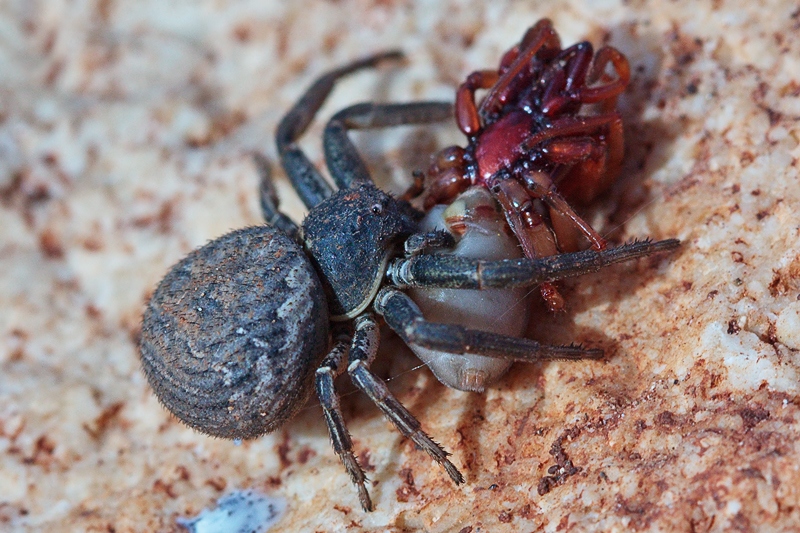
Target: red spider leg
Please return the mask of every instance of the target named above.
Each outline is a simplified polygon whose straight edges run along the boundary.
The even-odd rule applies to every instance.
[[[557,254],[559,251],[552,233],[540,214],[536,213],[531,197],[521,185],[514,179],[499,180],[492,189],[492,194],[501,205],[510,228],[517,238],[526,257],[533,259]],[[555,312],[563,310],[565,306],[564,300],[552,282],[544,282],[539,286],[542,297],[547,303],[550,311]]]
[[[424,209],[427,210],[437,204],[449,204],[459,194],[465,190],[472,184],[471,179],[466,169],[465,156],[465,150],[458,146],[449,146],[438,153],[429,168],[425,186]]]
[[[543,201],[552,209],[568,218],[571,223],[592,242],[592,247],[597,250],[604,250],[607,246],[607,241],[600,236],[596,231],[573,210],[569,204],[558,192],[552,180],[548,174],[543,172],[528,172],[523,175],[524,185],[530,195]]]
[[[463,83],[458,87],[456,98],[456,120],[460,129],[465,135],[470,136],[478,133],[481,126],[475,103],[474,94],[477,89],[489,89],[496,84],[500,76],[498,72],[493,70],[484,70],[471,73]]]
[[[599,115],[589,116],[564,117],[553,120],[550,124],[541,131],[528,138],[522,145],[522,149],[526,151],[532,150],[541,145],[545,142],[558,137],[587,136],[590,132],[598,130],[604,127],[608,127],[612,122],[620,120],[618,113],[608,113]]]
[[[508,90],[513,80],[527,68],[534,57],[543,48],[548,48],[560,49],[560,39],[552,27],[550,19],[542,19],[529,29],[523,39],[520,52],[514,61],[493,86],[482,102],[475,116],[484,116],[490,111],[504,104],[509,98]]]
[[[580,162],[573,165],[560,177],[554,180],[561,194],[572,203],[587,205],[611,184],[618,174],[622,163],[624,152],[623,123],[617,112],[599,116],[607,116],[606,129],[601,135],[588,135],[583,137],[563,138],[544,143],[548,159],[567,159],[571,154],[574,158],[571,163]],[[586,143],[592,143],[594,152],[580,161],[580,157],[588,151]],[[567,146],[570,142],[574,143],[573,147]]]
[[[575,87],[583,87],[592,62],[593,49],[590,43],[584,42],[576,44],[561,52],[551,63],[550,70],[543,75],[552,78],[546,85],[542,98],[541,110],[544,115],[552,117],[559,114],[565,106],[575,102],[581,102]]]
[[[520,49],[520,45],[516,45],[510,49],[505,53],[501,59],[499,66],[498,71],[500,75],[504,74],[517,58],[519,54]]]
[[[603,85],[592,87],[584,86],[578,90],[580,101],[584,103],[593,103],[605,101],[615,98],[624,91],[630,80],[630,66],[625,56],[613,47],[603,47],[596,53],[592,67],[588,75],[587,83],[591,84],[597,80],[603,75],[608,64],[611,63],[616,74],[616,80]]]
[[[421,171],[415,169],[412,173],[412,178],[413,182],[399,198],[402,200],[409,202],[418,197],[425,191],[425,174]]]

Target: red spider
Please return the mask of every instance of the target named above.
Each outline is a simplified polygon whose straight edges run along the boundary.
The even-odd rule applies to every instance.
[[[465,149],[454,145],[436,155],[425,179],[424,202],[426,209],[438,203],[447,204],[471,185],[486,186],[502,207],[509,225],[529,259],[577,250],[579,235],[583,234],[596,250],[605,249],[606,241],[571,208],[570,203],[586,205],[607,189],[619,173],[623,154],[623,129],[620,114],[615,110],[617,96],[624,91],[630,79],[629,64],[624,55],[614,48],[605,45],[594,54],[591,43],[582,42],[563,49],[549,19],[542,19],[527,31],[520,43],[506,52],[497,70],[474,71],[458,89],[455,112],[458,125],[469,141]],[[541,293],[552,311],[563,309],[563,299],[551,283],[541,285]],[[479,89],[489,89],[479,106],[474,92]],[[584,104],[594,104],[587,111]],[[609,64],[613,73],[606,73]]]

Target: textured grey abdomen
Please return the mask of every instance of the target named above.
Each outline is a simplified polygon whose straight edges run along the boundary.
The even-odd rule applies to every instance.
[[[320,282],[309,260],[297,244],[272,226],[258,226],[232,232],[199,248],[175,265],[158,286],[144,313],[140,350],[143,366],[150,383],[162,403],[186,424],[202,432],[225,438],[252,438],[273,430],[294,414],[304,404],[316,366],[327,349],[328,337],[327,305]]]

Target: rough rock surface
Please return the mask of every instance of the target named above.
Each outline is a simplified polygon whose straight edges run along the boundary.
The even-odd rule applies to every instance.
[[[800,181],[800,10],[793,1],[636,1],[494,2],[313,1],[283,2],[29,1],[13,0],[0,5],[0,391],[0,530],[179,531],[178,517],[193,516],[230,491],[249,488],[287,500],[280,531],[783,531],[800,529],[800,352]],[[556,317],[536,309],[530,336],[556,342],[578,341],[607,350],[607,361],[519,366],[484,396],[454,391],[440,385],[395,339],[386,338],[383,362],[392,390],[452,454],[468,481],[458,488],[424,454],[402,438],[360,394],[345,395],[344,409],[362,464],[366,465],[377,510],[367,515],[330,447],[320,411],[313,404],[275,434],[239,445],[194,433],[162,410],[140,371],[136,345],[143,303],[171,264],[206,240],[259,221],[253,149],[275,159],[272,136],[278,119],[316,74],[369,52],[400,46],[409,56],[405,68],[360,74],[340,85],[322,116],[356,101],[452,98],[458,82],[473,69],[494,66],[503,52],[543,15],[551,18],[565,45],[583,39],[615,45],[630,58],[634,79],[621,103],[629,148],[622,178],[593,214],[593,223],[617,242],[636,237],[681,238],[686,244],[672,256],[640,261],[564,284],[569,311]],[[451,125],[356,136],[378,180],[398,191],[437,147],[462,139]],[[276,173],[288,212],[303,215],[282,174]],[[318,122],[302,144],[321,163]]]

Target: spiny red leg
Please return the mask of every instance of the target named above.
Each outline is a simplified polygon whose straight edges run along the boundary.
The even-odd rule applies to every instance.
[[[498,71],[488,70],[476,71],[470,74],[457,90],[455,110],[457,123],[461,131],[466,135],[470,136],[478,133],[481,127],[477,108],[476,106],[474,94],[476,90],[490,88],[497,83],[499,76]]]
[[[594,87],[584,86],[579,91],[579,99],[584,103],[593,103],[600,102],[615,98],[624,91],[630,81],[630,67],[627,58],[613,47],[602,47],[597,53],[587,79],[587,84],[591,84],[602,77],[609,62],[613,65],[616,76],[615,81]]]
[[[552,27],[550,19],[541,19],[524,35],[520,52],[514,61],[493,86],[482,102],[478,111],[479,115],[484,115],[504,104],[508,98],[508,88],[512,81],[527,67],[534,56],[544,47],[560,50],[560,39]]]
[[[528,192],[534,197],[539,198],[545,202],[550,208],[567,217],[577,229],[587,237],[595,250],[604,250],[607,246],[607,241],[600,236],[591,226],[578,215],[557,191],[549,175],[543,172],[531,172],[524,174],[523,179]]]
[[[526,258],[533,259],[553,255],[560,253],[551,232],[540,215],[535,212],[531,197],[515,179],[506,179],[497,183],[491,191],[502,207],[510,227],[520,243]],[[545,282],[540,285],[540,291],[543,298],[552,312],[562,311],[565,306],[564,300],[552,282]]]

